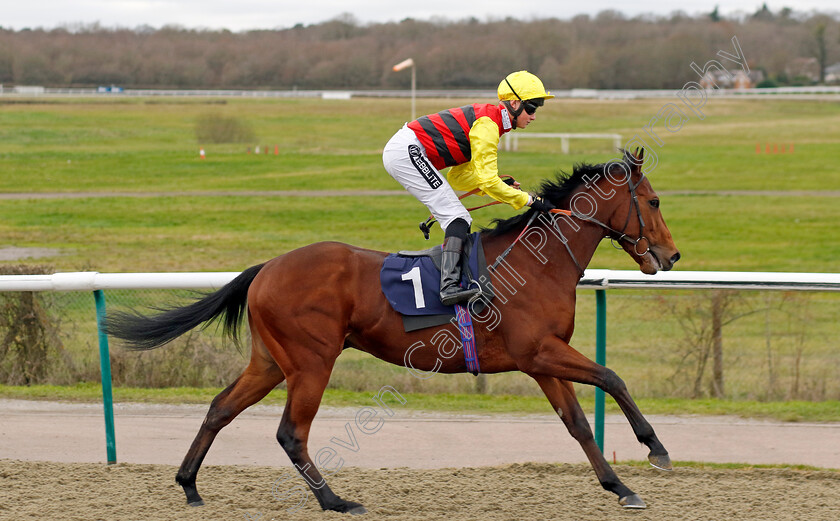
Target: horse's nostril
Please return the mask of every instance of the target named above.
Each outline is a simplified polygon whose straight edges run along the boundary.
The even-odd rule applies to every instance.
[[[677,262],[681,257],[681,253],[677,252],[670,259],[672,264]]]

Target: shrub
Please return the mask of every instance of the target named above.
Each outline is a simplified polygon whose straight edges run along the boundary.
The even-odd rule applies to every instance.
[[[57,365],[62,357],[66,359],[59,333],[59,322],[52,310],[53,306],[50,295],[36,292],[0,292],[0,382],[12,385],[29,385],[47,382],[52,366]],[[52,269],[46,266],[37,266],[18,265],[0,267],[0,274],[7,275],[38,274],[53,273]]]
[[[197,119],[196,126],[196,136],[199,143],[242,143],[255,141],[255,135],[251,126],[243,122],[238,118],[230,116],[225,116],[218,114],[204,114]]]
[[[248,342],[243,342],[243,353],[233,348],[229,343],[215,335],[209,335],[196,331],[192,331],[162,348],[149,351],[131,351],[116,347],[111,348],[112,375],[114,385],[121,386],[155,388],[188,386],[193,387],[225,387],[232,383],[248,364]]]

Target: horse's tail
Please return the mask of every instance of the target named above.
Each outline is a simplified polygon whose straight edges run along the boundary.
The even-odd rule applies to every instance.
[[[125,347],[136,350],[150,350],[161,346],[171,341],[202,323],[223,317],[223,333],[236,341],[238,326],[245,312],[249,287],[264,264],[260,264],[247,269],[230,282],[216,292],[209,294],[187,306],[159,310],[164,312],[153,316],[147,316],[135,311],[130,313],[120,312],[109,315],[105,322],[105,332],[126,342]]]

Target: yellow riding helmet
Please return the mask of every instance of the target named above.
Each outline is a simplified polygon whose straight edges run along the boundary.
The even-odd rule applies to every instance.
[[[504,79],[500,83],[497,90],[499,100],[504,101],[539,99],[548,99],[555,97],[546,91],[543,84],[539,78],[533,74],[526,71],[519,71],[510,74]]]

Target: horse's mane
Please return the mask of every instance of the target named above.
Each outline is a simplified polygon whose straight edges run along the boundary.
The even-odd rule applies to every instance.
[[[561,209],[569,196],[583,183],[585,174],[591,179],[604,172],[604,164],[593,165],[586,163],[579,163],[574,165],[572,174],[559,170],[554,180],[545,180],[537,191],[537,195],[549,201]],[[529,208],[527,211],[506,219],[494,219],[489,226],[480,230],[490,236],[502,235],[522,227],[535,211]]]

